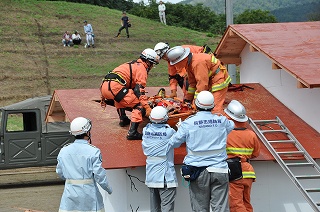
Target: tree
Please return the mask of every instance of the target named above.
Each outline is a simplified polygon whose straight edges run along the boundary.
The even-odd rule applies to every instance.
[[[276,23],[277,21],[276,17],[269,12],[271,11],[266,11],[258,9],[259,10],[246,10],[242,13],[235,17],[235,23],[238,24],[245,24],[262,23]]]

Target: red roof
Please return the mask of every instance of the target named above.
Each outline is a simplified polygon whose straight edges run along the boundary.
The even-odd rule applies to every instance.
[[[80,115],[91,119],[93,124],[92,133],[92,144],[101,149],[103,160],[103,166],[108,169],[135,167],[144,166],[146,157],[142,153],[141,141],[132,141],[126,140],[126,135],[129,127],[122,128],[118,125],[119,119],[115,108],[109,105],[104,112],[98,102],[100,99],[100,91],[97,89],[74,89],[70,90],[55,90],[53,99],[59,102],[66,116],[66,120],[72,120]],[[230,102],[233,98],[239,100],[246,108],[248,116],[254,120],[267,120],[274,119],[277,115],[300,142],[313,158],[320,158],[320,141],[319,143],[320,134],[302,120],[281,103],[259,84],[246,84],[255,89],[250,89],[246,88],[242,91],[229,91],[227,94],[226,103]],[[181,164],[185,155],[185,147],[180,147],[175,150],[175,164]],[[256,160],[274,160],[272,156],[265,147],[261,143],[262,147],[261,154]],[[146,89],[149,95],[152,96],[158,92],[159,87],[150,87]],[[140,126],[140,131],[148,120],[147,120]]]
[[[262,53],[271,60],[274,64],[290,73],[305,86],[311,88],[316,87],[320,87],[320,21],[313,22],[303,22],[281,23],[247,24],[229,25],[215,52],[220,60],[227,64],[240,64],[241,62],[240,54],[247,43],[254,49]]]

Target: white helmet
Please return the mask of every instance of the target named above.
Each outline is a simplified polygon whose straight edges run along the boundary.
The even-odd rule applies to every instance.
[[[75,136],[84,134],[90,131],[92,126],[91,121],[89,119],[82,117],[77,117],[71,122],[70,127],[70,133]]]
[[[141,52],[140,58],[142,58],[154,64],[158,64],[160,59],[156,52],[152,49],[150,48],[145,49],[142,53]]]
[[[190,52],[190,48],[184,48],[181,46],[177,46],[172,48],[167,51],[167,56],[170,62],[170,65],[174,65],[186,58],[189,54]]]
[[[224,109],[224,112],[231,118],[236,121],[241,122],[245,122],[249,119],[248,118],[246,115],[246,111],[244,107],[240,102],[236,100],[232,100],[228,105],[226,109]]]
[[[201,91],[197,96],[196,101],[195,99],[195,104],[198,108],[206,110],[212,110],[210,109],[214,108],[214,98],[212,93],[208,91]]]
[[[156,124],[163,123],[167,122],[168,118],[169,118],[167,113],[167,109],[165,107],[161,106],[157,106],[153,108],[150,114],[149,118],[152,123],[158,123]]]
[[[170,48],[169,44],[168,43],[160,42],[156,44],[154,48],[154,50],[161,59]]]

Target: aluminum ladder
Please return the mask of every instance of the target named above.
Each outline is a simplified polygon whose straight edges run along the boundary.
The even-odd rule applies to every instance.
[[[320,212],[320,167],[308,153],[304,148],[284,124],[277,116],[275,120],[253,120],[249,117],[249,124],[260,139],[295,185],[315,212]]]

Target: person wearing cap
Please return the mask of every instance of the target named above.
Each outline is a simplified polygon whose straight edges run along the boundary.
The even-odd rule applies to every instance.
[[[224,111],[228,118],[234,121],[235,127],[228,136],[227,141],[227,150],[228,158],[231,159],[237,158],[240,159],[241,163],[242,178],[229,182],[229,196],[230,212],[240,212],[238,211],[252,212],[253,208],[250,202],[250,197],[252,185],[256,178],[253,166],[250,163],[250,159],[254,158],[259,156],[260,150],[260,143],[258,138],[255,133],[251,130],[247,128],[247,123],[248,119],[245,108],[240,102],[236,100],[232,100]]]
[[[87,23],[86,19],[84,22],[84,31],[86,35],[86,43],[85,48],[87,48],[91,47],[92,44],[92,48],[96,47],[94,45],[94,38],[93,29],[91,24]]]
[[[102,196],[97,185],[98,183],[103,190],[107,191],[110,195],[112,192],[112,188],[109,184],[106,173],[106,171],[102,166],[102,159],[100,150],[91,144],[91,138],[90,140],[92,124],[89,119],[82,117],[77,117],[70,123],[70,132],[75,138],[74,142],[66,145],[61,149],[58,155],[57,160],[56,172],[61,179],[65,180],[65,185],[60,204],[59,212],[69,212],[74,211],[81,212],[96,211],[104,212],[104,205]]]
[[[81,41],[81,37],[77,30],[73,33],[75,34],[72,34],[72,41],[74,45],[80,45]]]
[[[229,190],[228,165],[226,161],[227,157],[226,147],[227,135],[234,129],[234,122],[221,114],[212,114],[211,111],[214,107],[214,98],[211,92],[207,91],[201,91],[197,96],[195,102],[197,110],[196,114],[189,117],[180,123],[177,131],[170,139],[170,143],[173,147],[178,144],[186,143],[186,149],[187,153],[183,162],[187,166],[183,166],[182,170],[193,170],[198,173],[198,177],[190,180],[189,191],[192,211],[210,211],[211,206],[212,211],[229,212],[228,192]],[[192,171],[186,176],[184,171],[182,171],[183,175],[186,180],[192,176],[194,176]]]
[[[120,24],[121,22],[121,26],[118,31],[118,34],[115,36],[116,38],[120,36],[122,30],[125,29],[126,29],[127,38],[129,38],[129,23],[130,21],[128,16],[127,16],[125,11],[123,11],[121,20]]]
[[[171,65],[175,65],[176,69],[179,70],[186,69],[187,71],[189,85],[187,93],[185,97],[185,102],[192,102],[197,96],[200,92],[206,90],[212,92],[214,96],[215,100],[215,107],[212,112],[215,113],[215,112],[222,113],[223,111],[223,106],[229,84],[232,81],[225,66],[221,62],[221,61],[211,54],[207,54],[203,53],[193,54],[190,52],[190,48],[185,48],[181,46],[177,46],[170,49],[166,53]]]
[[[174,205],[176,194],[176,188],[178,185],[174,164],[174,147],[169,145],[169,139],[176,131],[167,124],[168,116],[167,109],[162,106],[155,106],[152,110],[149,117],[151,123],[149,123],[143,128],[142,145],[143,152],[146,156],[146,178],[145,183],[148,187],[150,191],[150,211],[153,212],[163,211],[172,212],[174,211]]]

